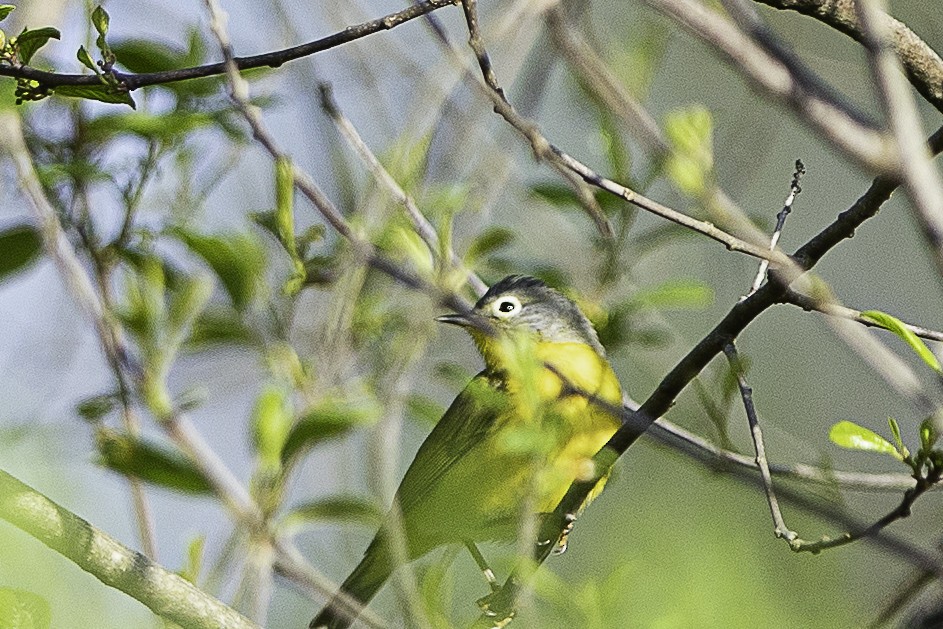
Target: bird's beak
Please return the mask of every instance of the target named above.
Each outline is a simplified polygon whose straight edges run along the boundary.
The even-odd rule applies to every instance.
[[[464,314],[454,313],[440,316],[436,318],[436,321],[449,324],[456,325],[462,327],[474,327],[476,324],[470,317]]]

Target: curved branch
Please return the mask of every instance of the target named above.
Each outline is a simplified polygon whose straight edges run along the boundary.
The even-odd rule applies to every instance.
[[[943,113],[943,60],[937,52],[907,26],[886,13],[881,13],[881,19],[884,23],[884,28],[889,31],[891,43],[904,68],[906,74],[911,83],[924,98]],[[865,38],[857,18],[854,0],[753,0],[779,10],[790,10],[812,17],[860,42]]]
[[[70,560],[108,586],[118,589],[144,604],[156,614],[186,628],[199,629],[258,629],[258,626],[215,598],[202,591],[185,579],[125,546],[79,517],[0,469],[0,518],[4,519]]]

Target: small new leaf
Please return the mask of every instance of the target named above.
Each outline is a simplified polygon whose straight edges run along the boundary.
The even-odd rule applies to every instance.
[[[93,12],[91,16],[91,20],[96,30],[101,37],[103,37],[107,34],[110,22],[110,18],[108,14],[100,4]]]
[[[207,479],[196,466],[177,452],[144,440],[107,431],[100,431],[98,435],[98,446],[101,465],[127,476],[180,492],[195,494],[211,493],[212,487]]]
[[[4,20],[16,7],[13,5],[5,4],[0,6],[0,21]]]
[[[928,452],[933,448],[937,441],[938,437],[934,424],[934,417],[930,417],[922,421],[919,429],[921,444],[921,448],[924,452]]]
[[[887,454],[898,460],[903,460],[902,454],[891,443],[875,432],[849,421],[843,420],[833,425],[829,433],[829,439],[837,445],[845,448]]]
[[[894,438],[895,445],[902,458],[906,459],[910,455],[909,451],[903,443],[899,426],[897,422],[894,418],[888,417],[888,423]]]
[[[57,29],[50,27],[28,30],[25,29],[16,37],[14,45],[19,62],[25,65],[29,63],[35,53],[47,43],[49,39],[60,39],[60,33]]]
[[[377,526],[382,522],[383,514],[374,502],[351,496],[332,496],[326,498],[309,501],[295,507],[285,514],[280,523],[280,528],[287,532],[309,525],[327,522],[344,522],[359,523],[371,527]]]
[[[938,373],[943,374],[943,369],[939,361],[923,341],[900,320],[886,313],[875,310],[861,312],[863,317],[880,326],[894,333],[907,343],[916,354],[930,367]]]
[[[89,69],[93,70],[96,74],[100,74],[101,72],[97,65],[84,45],[81,44],[76,54],[78,60]]]
[[[0,232],[0,282],[28,268],[42,254],[42,243],[38,232],[34,228],[24,225],[19,225]]]

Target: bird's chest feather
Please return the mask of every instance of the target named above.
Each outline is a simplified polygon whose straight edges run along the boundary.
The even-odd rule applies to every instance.
[[[510,402],[491,435],[493,451],[501,454],[496,462],[502,468],[503,487],[495,491],[494,502],[507,504],[508,487],[514,487],[522,500],[531,504],[528,510],[551,511],[574,480],[591,478],[596,474],[590,458],[608,441],[619,425],[619,419],[593,401],[593,399],[615,406],[621,404],[621,388],[607,361],[588,346],[580,343],[539,343],[534,347],[538,368],[517,378],[509,377],[505,385]]]

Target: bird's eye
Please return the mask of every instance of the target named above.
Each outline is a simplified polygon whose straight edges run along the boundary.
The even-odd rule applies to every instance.
[[[507,296],[499,299],[493,303],[492,308],[495,317],[504,319],[515,315],[522,307],[520,302],[515,296]]]

